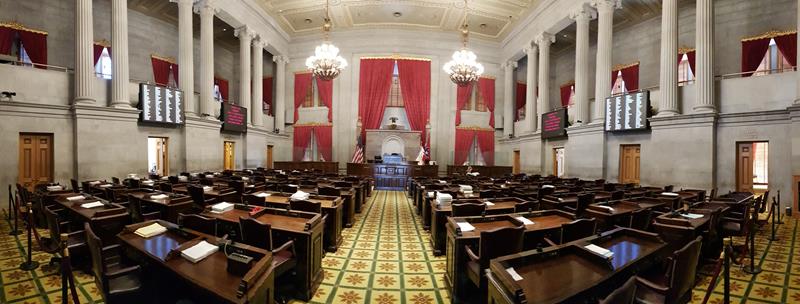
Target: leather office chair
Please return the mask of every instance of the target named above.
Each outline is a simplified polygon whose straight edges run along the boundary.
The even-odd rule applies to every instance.
[[[275,183],[271,183],[269,182],[265,184],[265,190],[268,191],[279,192],[280,189],[279,184]]]
[[[244,218],[240,217],[239,221],[241,238],[243,243],[253,246],[272,251],[273,257],[273,264],[276,278],[296,266],[297,262],[293,240],[289,240],[278,248],[273,249],[271,229],[271,225],[263,223],[253,218]]]
[[[583,238],[593,235],[596,231],[596,219],[593,218],[589,219],[580,219],[573,221],[569,223],[562,224],[561,229],[560,244],[566,243]],[[544,239],[553,246],[557,244],[546,238]]]
[[[160,219],[161,215],[160,211],[151,209],[147,207],[142,203],[140,199],[135,197],[131,197],[128,204],[128,209],[133,223],[139,223],[145,221]]]
[[[235,190],[240,196],[245,194],[246,192],[246,185],[244,181],[240,180],[232,180],[228,182],[229,186]]]
[[[484,271],[489,268],[489,264],[490,260],[498,257],[517,253],[522,251],[523,247],[524,226],[512,227],[499,228],[487,231],[480,232],[479,253],[477,256],[469,246],[465,246],[465,250],[468,258],[467,265],[467,275],[471,282],[481,289],[480,296],[484,298],[480,303],[486,303],[485,297],[487,294],[487,280]]]
[[[203,209],[208,205],[216,203],[216,199],[212,198],[206,199],[203,188],[201,186],[191,185],[187,185],[187,189],[195,205],[201,209]]]
[[[460,204],[451,204],[452,212],[452,217],[475,216],[480,216],[485,214],[486,205],[482,203],[464,203]]]
[[[604,184],[603,187],[603,191],[611,192],[616,191],[616,185],[614,184]]]
[[[652,211],[649,209],[639,209],[632,212],[630,216],[630,219],[628,227],[634,229],[646,231],[650,228],[650,224],[652,219]]]
[[[538,201],[526,201],[524,202],[515,204],[515,211],[513,212],[517,213],[535,211],[539,209],[539,205]]]
[[[112,177],[112,183],[116,185],[117,185],[121,184],[120,179],[116,177]]]
[[[479,190],[478,193],[480,198],[496,198],[497,196],[497,191],[491,190]]]
[[[338,181],[333,183],[334,187],[339,188],[348,188],[352,187],[352,183],[350,182],[346,182]]]
[[[751,219],[750,213],[753,208],[750,207],[756,202],[754,201],[742,204],[740,212],[731,212],[726,216],[720,219],[721,224],[720,225],[721,230],[720,232],[722,237],[742,237],[747,236]]]
[[[312,202],[304,200],[294,200],[290,202],[290,209],[293,210],[310,212],[317,213],[321,214],[322,210],[321,203]]]
[[[92,230],[89,223],[85,223],[85,236],[92,259],[92,271],[94,275],[96,284],[103,294],[104,299],[106,303],[125,303],[125,299],[132,302],[142,302],[141,297],[142,285],[140,279],[141,268],[137,265],[131,266],[121,264],[122,259],[119,253],[120,245],[114,245],[103,247],[102,241]]]
[[[636,276],[632,276],[627,282],[617,289],[615,290],[605,298],[599,301],[599,304],[631,304],[635,303],[636,297],[637,284],[637,280]]]
[[[159,190],[166,192],[172,192],[173,189],[172,184],[168,183],[160,183],[159,186]]]
[[[590,204],[594,203],[594,193],[585,193],[578,195],[577,200],[575,207],[569,206],[563,206],[567,211],[573,213],[578,218],[583,217],[586,209]]]
[[[216,220],[212,218],[209,218],[195,214],[187,214],[179,213],[177,220],[179,225],[186,228],[214,236],[216,235]]]
[[[129,188],[131,188],[136,189],[141,188],[141,180],[137,179],[130,179],[129,182]]]
[[[80,188],[78,181],[74,179],[70,179],[71,186],[74,193],[80,193],[81,189]]]
[[[333,187],[318,187],[317,191],[319,195],[330,196],[340,196],[341,194],[341,190]]]
[[[174,184],[179,183],[180,180],[179,180],[178,176],[169,176],[168,179],[170,183]]]
[[[647,303],[688,303],[691,298],[691,290],[695,280],[696,270],[699,258],[702,237],[697,237],[696,239],[674,253],[668,260],[668,266],[665,273],[641,276],[636,278],[638,287],[636,293],[637,300]]]

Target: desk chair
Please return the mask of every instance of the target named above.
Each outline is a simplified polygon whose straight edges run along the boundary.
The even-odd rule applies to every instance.
[[[577,200],[575,207],[569,206],[564,206],[565,211],[573,213],[578,218],[583,217],[586,209],[590,204],[594,203],[594,197],[595,197],[593,193],[586,193],[578,195]]]
[[[460,204],[451,204],[452,210],[452,217],[475,216],[480,216],[485,214],[486,206],[484,203],[464,203]]]
[[[257,206],[266,206],[265,199],[261,197],[257,196],[253,194],[247,194],[242,196],[242,200],[244,204],[248,205]]]
[[[333,186],[337,188],[348,188],[352,187],[352,183],[350,182],[346,182],[338,181],[333,183]]]
[[[276,249],[273,249],[271,229],[271,225],[263,223],[253,218],[244,218],[240,217],[239,221],[241,238],[243,243],[271,251],[273,255],[273,264],[276,278],[285,273],[289,270],[294,268],[297,263],[295,252],[294,244],[292,240],[288,241]]]
[[[743,257],[748,251],[749,240],[748,233],[755,233],[755,231],[751,231],[750,226],[752,206],[757,202],[755,200],[747,203],[741,204],[741,213],[733,211],[729,213],[724,217],[720,217],[720,236],[723,238],[728,238],[730,242],[731,246],[733,246],[733,237],[746,237],[745,245],[740,247],[739,252]],[[737,259],[732,259],[737,263]]]
[[[208,178],[202,177],[199,180],[200,184],[206,186],[213,186],[214,184],[213,180]]]
[[[68,234],[67,247],[72,255],[78,257],[86,253],[81,251],[85,250],[86,246],[85,234],[83,230],[73,230],[68,227],[72,224],[68,221],[60,221],[65,217],[60,215],[56,212],[65,212],[65,209],[53,210],[50,208],[43,208],[46,221],[50,236],[46,238],[42,237],[40,242],[40,246],[43,251],[51,254],[58,255],[50,260],[50,265],[57,267],[60,256],[63,250],[62,244],[60,238],[61,233]],[[77,255],[73,254],[80,253]]]
[[[526,201],[524,202],[515,204],[515,211],[513,212],[517,213],[535,211],[539,209],[539,205],[538,201]]]
[[[116,185],[117,185],[121,184],[120,179],[116,177],[112,177],[112,183]]]
[[[195,214],[187,214],[179,213],[177,220],[179,225],[186,228],[200,232],[210,235],[216,235],[216,220],[212,218],[209,218]]]
[[[299,184],[306,187],[311,188],[317,187],[317,185],[318,185],[316,181],[308,180],[301,180]]]
[[[240,180],[232,180],[228,182],[228,185],[232,188],[241,196],[245,194],[246,192],[246,185],[244,181]]]
[[[141,180],[137,179],[131,179],[130,178],[128,187],[134,189],[142,188],[141,187]]]
[[[317,191],[319,195],[330,196],[340,196],[341,194],[341,190],[333,187],[318,187]]]
[[[674,185],[666,185],[668,186],[664,186],[664,192],[673,192],[674,188]]]
[[[216,203],[216,199],[212,198],[206,199],[203,188],[199,186],[193,185],[187,185],[187,189],[195,205],[202,210],[207,206]]]
[[[695,280],[696,270],[700,254],[702,237],[697,237],[696,239],[674,253],[668,260],[668,266],[666,272],[653,274],[646,274],[642,277],[637,277],[637,286],[636,295],[637,301],[648,303],[688,303],[691,298],[691,290]]]
[[[548,195],[552,195],[554,193],[555,189],[555,188],[548,187],[546,188],[541,188],[541,186],[538,190],[537,196],[537,200],[542,201],[543,198]]]
[[[160,211],[156,210],[152,210],[144,205],[140,199],[135,197],[130,197],[128,205],[128,210],[130,214],[132,223],[138,223],[146,221],[160,219],[161,215]]]
[[[480,199],[481,198],[496,198],[497,196],[497,191],[491,190],[481,190],[479,191],[478,191]]]
[[[280,192],[292,194],[297,192],[299,187],[291,186],[288,184],[284,184],[280,186]]]
[[[166,192],[172,192],[173,190],[172,184],[168,183],[160,183],[159,186],[159,190]]]
[[[304,200],[294,200],[290,202],[290,209],[293,210],[310,212],[317,213],[321,214],[322,210],[321,203],[312,202]]]
[[[627,280],[627,282],[617,289],[615,290],[604,299],[600,300],[599,304],[631,304],[635,303],[636,298],[637,284],[637,278],[634,276]]]
[[[485,274],[485,270],[489,268],[489,264],[490,260],[498,257],[521,252],[523,248],[523,239],[525,228],[523,225],[516,227],[511,227],[499,228],[487,231],[480,232],[479,251],[479,255],[476,255],[470,247],[465,245],[465,250],[468,258],[467,265],[467,275],[471,282],[480,288],[482,300],[480,303],[485,303],[487,294],[487,280]]]
[[[96,284],[103,294],[103,297],[106,303],[125,303],[126,301],[135,302],[141,302],[142,290],[142,285],[140,279],[141,270],[139,265],[132,266],[123,265],[119,245],[111,245],[104,248],[100,238],[93,232],[89,223],[85,223],[84,229],[86,236],[85,236],[92,259],[92,271],[94,275]]]
[[[74,179],[70,179],[71,186],[74,193],[80,193],[81,189],[80,188],[78,181]]]
[[[628,226],[630,228],[645,231],[649,230],[652,219],[652,211],[649,209],[640,209],[632,212],[630,216],[630,220]]]
[[[618,191],[616,191],[612,192],[610,200],[620,200],[624,198],[624,191],[620,190]]]
[[[563,244],[593,235],[596,231],[596,221],[595,217],[590,219],[580,219],[573,221],[569,223],[562,224],[561,229],[560,242],[559,244]],[[546,238],[544,240],[552,246],[556,245],[558,244]]]
[[[179,183],[180,181],[178,176],[169,176],[168,179],[170,183],[175,184]]]

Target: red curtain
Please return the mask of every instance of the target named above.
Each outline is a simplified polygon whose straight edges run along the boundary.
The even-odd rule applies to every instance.
[[[223,100],[225,101],[229,101],[228,98],[229,89],[227,80],[220,78],[214,77],[214,83],[219,87],[220,95],[221,95]]]
[[[320,154],[321,154],[325,161],[332,161],[332,126],[313,126],[313,132],[317,142],[317,148]]]
[[[97,65],[102,54],[103,50],[105,47],[99,44],[95,43],[93,46],[94,62],[95,67]]]
[[[637,65],[630,66],[620,70],[625,83],[626,90],[632,92],[638,90],[639,72],[639,64],[635,64]]]
[[[359,89],[359,116],[362,120],[363,126],[362,131],[362,138],[366,138],[366,130],[379,128],[384,109],[388,101],[391,86],[394,63],[394,59],[360,59],[360,66]]]
[[[519,109],[523,107],[524,107],[526,99],[526,89],[527,85],[524,83],[517,83],[516,89],[515,100],[515,104],[514,113],[515,121],[519,121]]]
[[[475,136],[477,140],[479,148],[481,152],[485,162],[487,166],[494,166],[494,153],[495,149],[494,144],[494,132],[490,130],[481,130],[479,131],[475,131]]]
[[[742,77],[748,77],[752,75],[758,67],[763,59],[769,47],[770,38],[764,38],[760,39],[746,41],[742,41],[742,48],[741,71],[743,72]]]
[[[611,87],[608,89],[611,90],[614,88],[616,82],[619,75],[619,70],[614,70],[612,71],[611,80]]]
[[[295,74],[294,100],[294,122],[297,122],[298,118],[299,118],[298,109],[304,102],[310,88],[312,84],[312,73],[301,73],[299,74]]]
[[[573,83],[569,83],[561,86],[560,89],[561,103],[562,107],[566,107],[569,105],[569,101],[571,93],[571,89],[573,85]]]
[[[796,66],[797,58],[797,33],[787,34],[788,35],[778,36],[773,38],[775,41],[777,46],[783,55],[792,66]]]
[[[332,123],[332,80],[321,80],[317,79],[318,94],[321,101],[328,109],[328,121]]]
[[[490,117],[489,124],[493,129],[495,125],[495,117],[494,113],[495,109],[495,80],[488,78],[480,78],[479,81],[478,88],[481,95],[486,106],[490,113]]]
[[[172,63],[170,64],[171,72],[175,81],[175,86],[177,87],[179,84],[179,68],[178,64],[174,63]],[[109,56],[110,54],[110,47],[109,50]]]
[[[466,106],[470,99],[472,93],[473,83],[470,83],[464,86],[457,86],[457,108],[455,122],[456,127],[461,124],[461,111],[465,109]]]
[[[430,101],[431,91],[430,84],[431,62],[419,60],[397,60],[400,86],[406,112],[411,129],[415,131],[421,131],[421,144],[425,145],[426,135],[426,123],[428,122],[430,114]]]
[[[693,50],[686,53],[690,68],[693,74],[694,73],[696,72],[695,68],[696,58],[696,52],[697,51]]]
[[[308,146],[311,140],[312,133],[313,131],[312,126],[294,126],[293,131],[293,161],[302,161],[304,154],[305,150]]]
[[[22,30],[18,31],[21,42],[25,49],[29,57],[33,63],[47,65],[47,34],[33,32]],[[36,66],[37,68],[46,69],[46,66]]]
[[[471,145],[473,141],[475,135],[475,131],[466,129],[462,129],[456,128],[454,156],[454,165],[459,166],[464,163],[468,159],[469,151]]]
[[[273,91],[273,77],[264,77],[262,86],[263,94],[262,92],[263,102],[263,109],[268,109],[266,114],[270,115],[274,114],[272,93]]]
[[[170,69],[171,63],[161,59],[155,57],[151,57],[151,61],[153,72],[154,77],[154,81],[157,85],[161,85],[166,86],[169,81]]]
[[[0,54],[10,55],[13,43],[17,30],[9,27],[0,26]]]

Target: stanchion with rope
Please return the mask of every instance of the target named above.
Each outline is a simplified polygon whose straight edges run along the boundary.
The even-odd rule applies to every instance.
[[[80,304],[72,272],[71,265],[69,250],[67,244],[68,238],[69,238],[68,234],[63,234],[63,232],[60,236],[60,241],[62,250],[63,250],[61,262],[61,271],[62,301],[66,302],[68,298],[68,293],[71,292],[72,298],[73,303]]]
[[[776,241],[780,239],[776,236],[776,224],[777,226],[776,219],[777,214],[775,211],[780,209],[779,206],[778,202],[776,200],[774,196],[773,199],[771,210],[772,209],[770,212],[772,219],[771,218],[772,225],[772,229],[771,234],[770,241]]]
[[[783,224],[782,219],[780,213],[780,208],[781,194],[779,189],[777,192],[777,194],[778,210],[776,211],[778,215],[777,214],[778,225]]]
[[[755,265],[755,237],[756,223],[758,219],[758,213],[756,209],[752,212],[752,217],[748,232],[749,236],[750,248],[749,253],[750,261],[750,265],[745,266],[742,270],[746,273],[751,274],[758,274],[763,270],[759,266]],[[752,206],[747,206],[748,209]]]
[[[32,232],[35,228],[33,227],[34,223],[32,203],[28,201],[27,206],[28,219],[27,224],[27,261],[20,264],[19,269],[27,271],[33,270],[39,267],[39,263],[32,260]]]
[[[725,245],[721,256],[715,265],[713,273],[711,275],[711,279],[707,288],[706,289],[706,293],[701,304],[707,304],[715,288],[716,283],[719,282],[719,276],[723,275],[723,303],[728,304],[730,303],[730,263],[732,259],[732,255],[733,249],[731,245]]]
[[[19,210],[18,206],[19,202],[12,193],[12,188],[9,184],[9,201],[8,218],[10,221],[13,216],[13,229],[7,234],[13,236],[18,235],[22,233],[18,228],[18,214]],[[13,215],[12,214],[13,211]]]

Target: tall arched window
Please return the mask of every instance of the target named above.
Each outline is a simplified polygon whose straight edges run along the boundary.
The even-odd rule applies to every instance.
[[[792,66],[784,56],[778,47],[774,39],[770,39],[769,46],[759,66],[756,71],[753,75],[758,76],[767,75],[775,73],[779,73],[792,68]]]
[[[95,70],[96,76],[105,79],[112,79],[112,65],[111,58],[108,52],[108,48],[104,48],[100,56],[96,65],[95,66]]]
[[[679,86],[682,86],[694,82],[694,74],[691,68],[687,54],[681,54],[681,58],[678,67],[678,78]]]

